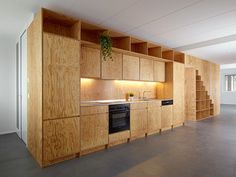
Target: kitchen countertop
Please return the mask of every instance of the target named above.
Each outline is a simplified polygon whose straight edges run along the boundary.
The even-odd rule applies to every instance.
[[[94,106],[106,106],[114,104],[121,104],[134,103],[138,103],[149,102],[156,101],[171,100],[169,99],[153,99],[141,100],[137,99],[132,101],[128,101],[124,99],[119,99],[115,100],[98,100],[86,101],[82,101],[81,103],[81,107]]]

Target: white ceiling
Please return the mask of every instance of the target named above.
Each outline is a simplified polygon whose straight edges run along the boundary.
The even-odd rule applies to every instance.
[[[32,13],[36,12],[40,7],[44,7],[98,24],[148,40],[174,48],[188,49],[187,53],[197,56],[222,64],[225,63],[236,63],[236,42],[224,40],[223,43],[212,44],[201,46],[197,45],[197,48],[193,48],[194,44],[216,39],[225,38],[228,36],[236,35],[236,0],[147,0],[61,0],[13,0],[9,1],[1,0],[0,13],[0,19],[1,23],[0,30],[0,38],[3,36],[14,36],[16,39],[23,30]],[[189,50],[189,45],[191,45],[191,50]]]

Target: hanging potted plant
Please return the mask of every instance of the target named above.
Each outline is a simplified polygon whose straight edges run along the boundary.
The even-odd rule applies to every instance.
[[[108,33],[109,32],[103,32],[100,36],[101,53],[101,54],[104,61],[107,61],[107,59],[111,59],[112,61],[112,42],[111,38]]]

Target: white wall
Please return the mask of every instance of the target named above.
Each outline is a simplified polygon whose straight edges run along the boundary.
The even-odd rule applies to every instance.
[[[15,41],[8,38],[2,37],[0,37],[0,134],[2,134],[16,131],[16,59],[15,55],[16,55],[15,49],[16,49],[15,45]]]
[[[236,74],[236,68],[231,68],[229,69],[221,69],[221,104],[235,104],[236,106],[236,92],[226,92],[224,87],[225,77],[223,76],[230,74]]]

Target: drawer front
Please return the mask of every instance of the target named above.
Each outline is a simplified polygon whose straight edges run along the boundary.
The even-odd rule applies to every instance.
[[[130,106],[131,110],[138,109],[147,109],[147,105],[148,106],[146,102],[140,102],[138,103],[131,103]]]
[[[50,163],[58,159],[72,155],[78,153],[80,150],[80,135],[79,124],[80,118],[78,117],[74,117],[72,118],[58,119],[52,120],[48,120],[43,122],[43,160],[45,164]]]
[[[82,105],[81,110],[81,115],[90,115],[95,114],[108,113],[108,106],[87,106],[83,107]]]
[[[97,114],[91,115],[81,116],[81,125],[80,123],[81,131],[81,151],[82,151],[108,144],[108,115],[107,113],[105,114]]]
[[[159,101],[152,101],[148,102],[148,109],[154,109],[158,107],[161,107],[161,101],[157,100]]]

